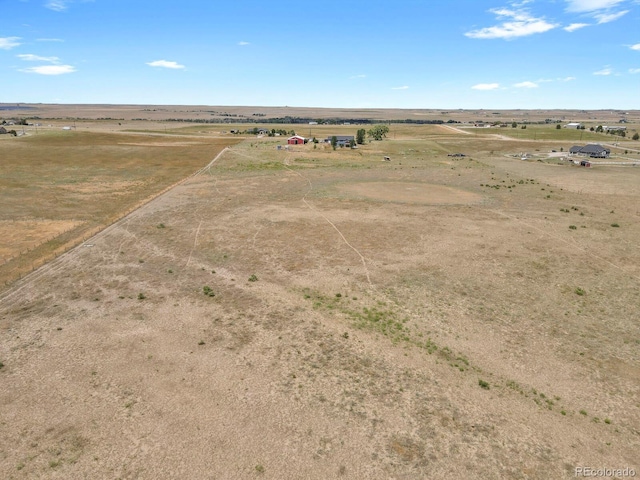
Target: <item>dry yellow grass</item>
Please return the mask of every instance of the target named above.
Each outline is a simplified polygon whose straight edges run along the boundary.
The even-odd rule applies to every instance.
[[[224,147],[238,141],[231,138],[172,139],[160,140],[156,137],[117,133],[43,131],[39,133],[17,138],[4,138],[0,145],[3,160],[0,164],[0,200],[3,206],[0,216],[1,251],[0,268],[0,282],[4,285],[12,281],[105,227],[170,186],[195,172],[218,154]]]
[[[386,140],[351,150],[309,145],[277,151],[282,139],[252,137],[226,151],[214,165],[91,238],[91,247],[74,249],[13,285],[0,296],[0,425],[0,475],[7,478],[513,478],[574,478],[575,467],[640,469],[636,453],[640,450],[638,285],[640,281],[637,210],[640,169],[612,167],[577,168],[547,157],[552,144],[491,136],[442,133],[437,128],[403,126]],[[539,155],[530,162],[511,156],[523,150]],[[448,157],[462,151],[467,157]]]

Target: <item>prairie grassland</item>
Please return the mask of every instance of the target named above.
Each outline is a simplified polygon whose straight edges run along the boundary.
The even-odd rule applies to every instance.
[[[159,192],[193,173],[214,158],[224,147],[238,141],[231,139],[167,139],[148,136],[106,133],[50,131],[43,133],[16,138],[3,138],[0,144],[0,202],[3,208],[0,212],[0,235],[2,239],[0,265],[0,284],[4,285],[31,270],[53,255],[69,248],[113,222]]]
[[[7,478],[93,478],[108,475],[124,478],[534,478],[574,478],[575,467],[639,468],[637,454],[640,449],[640,325],[637,310],[640,278],[639,169],[597,166],[591,169],[553,163],[547,157],[558,140],[510,139],[486,132],[469,135],[433,126],[392,126],[387,139],[352,150],[312,144],[281,149],[284,138],[246,138],[225,152],[211,169],[180,184],[91,239],[92,248],[75,249],[6,289],[1,299],[0,388],[0,475]],[[191,126],[179,141],[208,141],[208,126]],[[524,150],[535,155],[529,162],[519,159]]]

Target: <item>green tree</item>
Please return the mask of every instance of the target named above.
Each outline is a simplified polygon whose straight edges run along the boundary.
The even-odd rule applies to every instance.
[[[357,131],[356,140],[357,144],[361,144],[360,145],[364,144],[366,135],[366,130],[364,129],[358,129]]]
[[[514,121],[511,125],[512,128],[517,128],[517,122]]]
[[[556,129],[561,129],[561,125],[559,124],[557,124],[556,127]]]
[[[377,125],[373,127],[366,133],[375,140],[380,141],[384,138],[389,131],[389,127],[385,125]]]
[[[602,125],[598,125],[595,130],[596,133],[600,133],[603,132],[603,128]]]
[[[331,139],[331,145],[334,151],[335,149],[336,151],[337,143],[337,138],[336,136],[332,136]]]
[[[640,139],[640,134],[639,134],[636,132],[632,137],[632,139],[636,141]]]
[[[350,148],[354,148],[356,144],[355,140],[351,139],[350,138],[349,143]]]

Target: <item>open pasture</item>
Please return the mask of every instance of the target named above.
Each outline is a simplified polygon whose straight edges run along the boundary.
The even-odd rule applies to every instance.
[[[224,147],[238,141],[232,138],[160,138],[147,135],[41,130],[40,133],[16,138],[8,136],[0,139],[0,205],[0,284],[5,285],[105,227],[150,198],[196,171],[215,157]]]
[[[391,125],[387,139],[351,149],[309,144],[283,149],[283,137],[248,137],[228,149],[211,165],[91,238],[91,248],[75,248],[6,289],[0,298],[0,425],[0,474],[7,478],[371,478],[572,478],[578,466],[639,469],[637,453],[640,449],[640,324],[638,320],[640,265],[638,208],[640,169],[617,167],[578,168],[547,159],[556,145],[568,148],[576,139],[509,138],[496,132],[461,133],[442,126]],[[209,148],[215,125],[195,125],[159,138],[128,134],[118,138],[150,163],[155,150],[189,152]],[[199,171],[214,155],[193,155],[192,171]],[[339,126],[317,132],[355,135],[356,126]],[[152,145],[173,141],[196,144],[171,148]],[[81,195],[67,171],[66,191]],[[100,185],[85,172],[78,186]],[[137,165],[132,165],[130,182],[143,181]],[[522,151],[533,153],[529,161],[519,159]]]

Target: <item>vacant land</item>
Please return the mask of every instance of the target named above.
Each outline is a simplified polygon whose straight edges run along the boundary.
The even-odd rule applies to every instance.
[[[466,134],[441,126],[392,125],[387,139],[351,150],[311,144],[278,150],[284,139],[247,137],[205,168],[216,154],[201,154],[220,138],[219,127],[198,125],[150,138],[123,133],[123,142],[143,156],[162,150],[167,167],[191,152],[193,176],[6,289],[0,298],[0,475],[4,478],[540,478],[573,478],[575,467],[639,469],[640,411],[639,234],[640,167],[573,167],[549,153],[579,142],[580,132],[551,133],[542,141],[530,127],[512,139],[503,130]],[[316,135],[354,134],[355,126],[322,127]],[[87,174],[72,191],[77,195],[101,184]],[[146,176],[131,166],[132,175],[122,194]],[[193,144],[170,148],[147,145],[173,141]],[[613,156],[623,156],[635,143],[627,140]],[[34,191],[13,206],[40,200]],[[76,213],[65,220],[85,220]],[[43,219],[63,221],[61,214]]]
[[[92,235],[167,188],[196,171],[212,159],[226,146],[238,142],[230,138],[162,138],[146,135],[41,130],[40,133],[16,138],[4,135],[0,143],[2,158],[0,168],[0,239],[0,285],[5,285]]]

